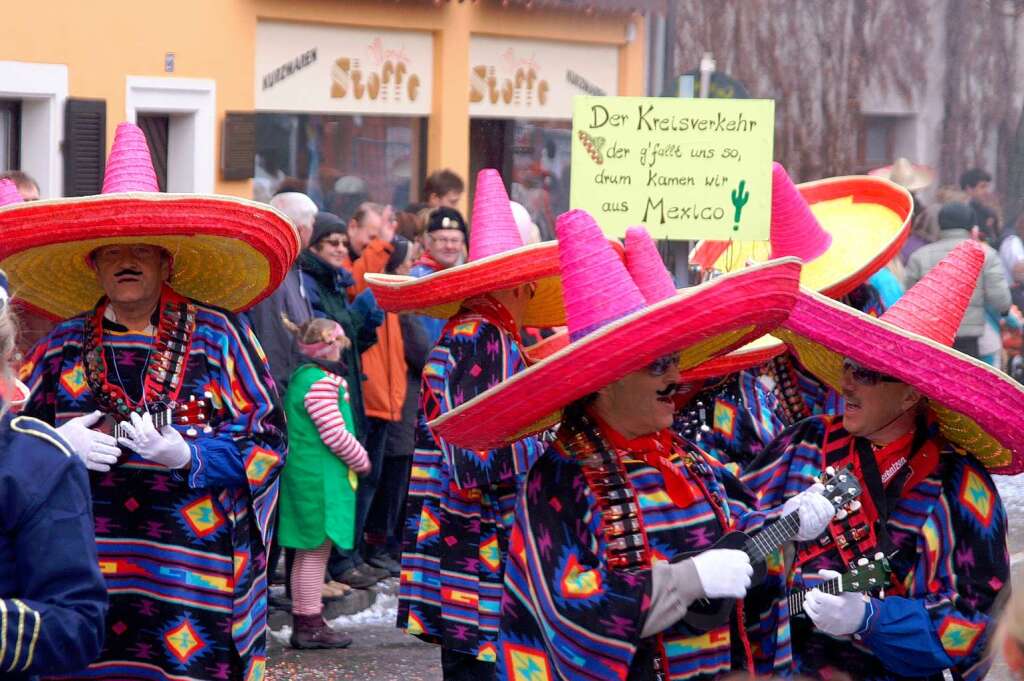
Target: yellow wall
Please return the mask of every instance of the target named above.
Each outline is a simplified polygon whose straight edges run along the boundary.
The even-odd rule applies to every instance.
[[[170,4],[121,0],[59,0],[41,12],[39,5],[29,2],[5,3],[0,40],[0,60],[68,64],[70,97],[98,98],[107,100],[108,145],[119,122],[125,118],[125,76],[164,77],[164,53],[175,52],[176,67],[173,76],[216,80],[218,167],[221,126],[224,112],[253,110],[255,34],[258,19],[264,19],[431,31],[435,38],[433,111],[429,125],[428,169],[448,167],[467,177],[469,170],[469,39],[473,33],[620,46],[620,94],[644,94],[644,39],[642,18],[625,15],[588,15],[577,12],[502,7],[496,0],[442,3],[381,0],[178,0]],[[243,196],[250,195],[250,182],[229,182],[221,179],[217,170],[216,191]],[[631,22],[637,27],[634,39],[626,44],[626,25]]]

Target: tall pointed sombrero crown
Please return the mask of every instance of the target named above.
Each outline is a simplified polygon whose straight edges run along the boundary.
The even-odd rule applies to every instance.
[[[143,132],[137,125],[123,121],[118,125],[106,168],[102,189],[103,194],[134,192],[159,192],[158,182],[147,141]]]
[[[823,254],[832,243],[832,236],[824,230],[812,212],[806,200],[800,194],[783,166],[776,162],[772,163],[772,205],[770,229],[771,258],[794,256],[805,262],[811,262]]]
[[[896,303],[882,314],[881,319],[902,329],[933,340],[947,346],[952,346],[962,320],[968,307],[984,265],[985,251],[979,243],[972,240],[962,242],[906,292]]]
[[[985,247],[969,239],[958,245],[878,319],[804,288],[792,312],[775,333],[789,344],[802,364],[822,381],[837,389],[841,388],[843,359],[849,358],[862,365],[913,386],[927,398],[946,439],[972,453],[994,473],[1013,474],[1024,470],[1024,387],[999,370],[950,348],[985,264]]]
[[[32,310],[52,318],[62,319],[89,309],[103,295],[87,257],[96,249],[108,244],[145,243],[159,246],[173,255],[174,265],[171,286],[183,295],[234,311],[244,311],[274,291],[286,275],[300,248],[298,233],[291,221],[271,206],[233,197],[160,193],[145,135],[135,124],[125,122],[117,127],[105,171],[102,193],[95,196],[16,203],[0,208],[0,266],[7,270],[20,299]]]
[[[653,304],[677,294],[677,291],[670,275],[665,267],[652,238],[644,227],[629,227],[625,235],[625,261],[628,272],[648,304]]]
[[[0,180],[0,207],[21,203],[23,202],[23,198],[17,188],[16,183],[9,179],[5,178]]]
[[[800,265],[795,258],[757,265],[697,287],[669,295],[664,282],[645,276],[647,267],[661,268],[660,277],[668,277],[649,237],[643,231],[632,231],[633,265],[641,280],[639,287],[593,218],[586,211],[572,210],[558,218],[556,227],[568,333],[571,342],[538,363],[429,424],[435,435],[460,446],[484,449],[506,444],[555,424],[560,418],[563,407],[669,354],[679,352],[681,365],[691,367],[762,334],[783,319],[795,297]]]
[[[521,248],[524,244],[513,215],[509,198],[499,173],[493,169],[482,169],[478,174],[472,216],[472,231],[469,243],[469,261],[475,261]]]
[[[366,281],[382,308],[390,312],[415,311],[438,318],[448,318],[456,314],[466,299],[536,281],[537,289],[527,308],[525,322],[526,326],[559,326],[565,323],[558,264],[558,244],[552,241],[525,246],[514,218],[509,198],[500,174],[495,169],[483,169],[477,175],[471,224],[468,259],[465,264],[441,270],[419,278],[384,274],[366,274]]]

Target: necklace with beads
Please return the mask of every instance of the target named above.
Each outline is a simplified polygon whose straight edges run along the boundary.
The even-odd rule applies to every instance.
[[[86,320],[84,332],[83,359],[86,380],[100,410],[119,420],[126,420],[132,412],[142,413],[148,405],[175,401],[183,385],[182,380],[195,328],[196,312],[195,305],[166,286],[157,307],[158,318],[146,365],[143,370],[142,390],[138,400],[132,400],[119,380],[111,383],[107,355],[105,351],[103,322],[108,302],[106,298],[99,304],[91,317]],[[117,362],[111,351],[111,360]]]

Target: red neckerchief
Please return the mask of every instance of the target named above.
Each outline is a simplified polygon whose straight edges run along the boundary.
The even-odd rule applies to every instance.
[[[463,309],[479,314],[484,317],[490,322],[512,336],[518,345],[522,346],[522,342],[519,329],[508,309],[489,294],[463,301]],[[457,318],[459,314],[452,318]]]
[[[873,450],[881,477],[884,486],[909,462],[912,455],[911,448],[916,430],[912,429],[889,444]]]
[[[627,439],[616,431],[595,413],[591,409],[590,414],[610,445],[617,450],[644,461],[649,465],[659,470],[664,480],[666,491],[677,507],[685,509],[691,506],[695,498],[694,490],[691,484],[676,466],[669,460],[674,449],[674,441],[670,432],[665,430],[633,439]]]
[[[413,266],[423,265],[427,266],[436,271],[434,272],[443,270],[447,268],[434,259],[428,252],[424,252]]]

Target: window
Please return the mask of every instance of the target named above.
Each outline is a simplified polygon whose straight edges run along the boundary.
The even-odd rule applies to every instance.
[[[21,104],[19,100],[0,99],[0,172],[21,168],[20,150]]]
[[[168,163],[170,115],[153,114],[149,113],[145,114],[139,113],[137,117],[137,124],[143,131],[146,137],[157,178],[160,192],[167,192]]]
[[[425,176],[425,119],[416,117],[258,113],[256,117],[256,161],[254,193],[256,199],[266,201],[276,193],[291,190],[308,194],[320,208],[347,220],[361,202],[369,200],[402,208],[419,199],[420,186]]]
[[[871,169],[891,164],[899,155],[914,157],[915,119],[912,115],[897,115],[863,114],[859,146],[859,164],[858,171],[865,172]]]
[[[523,205],[539,228],[542,240],[554,239],[555,218],[569,209],[570,189],[571,121],[557,120],[552,121],[515,119],[473,119],[470,126],[471,176],[473,182],[480,169],[490,167],[498,169],[506,183],[511,199]]]

